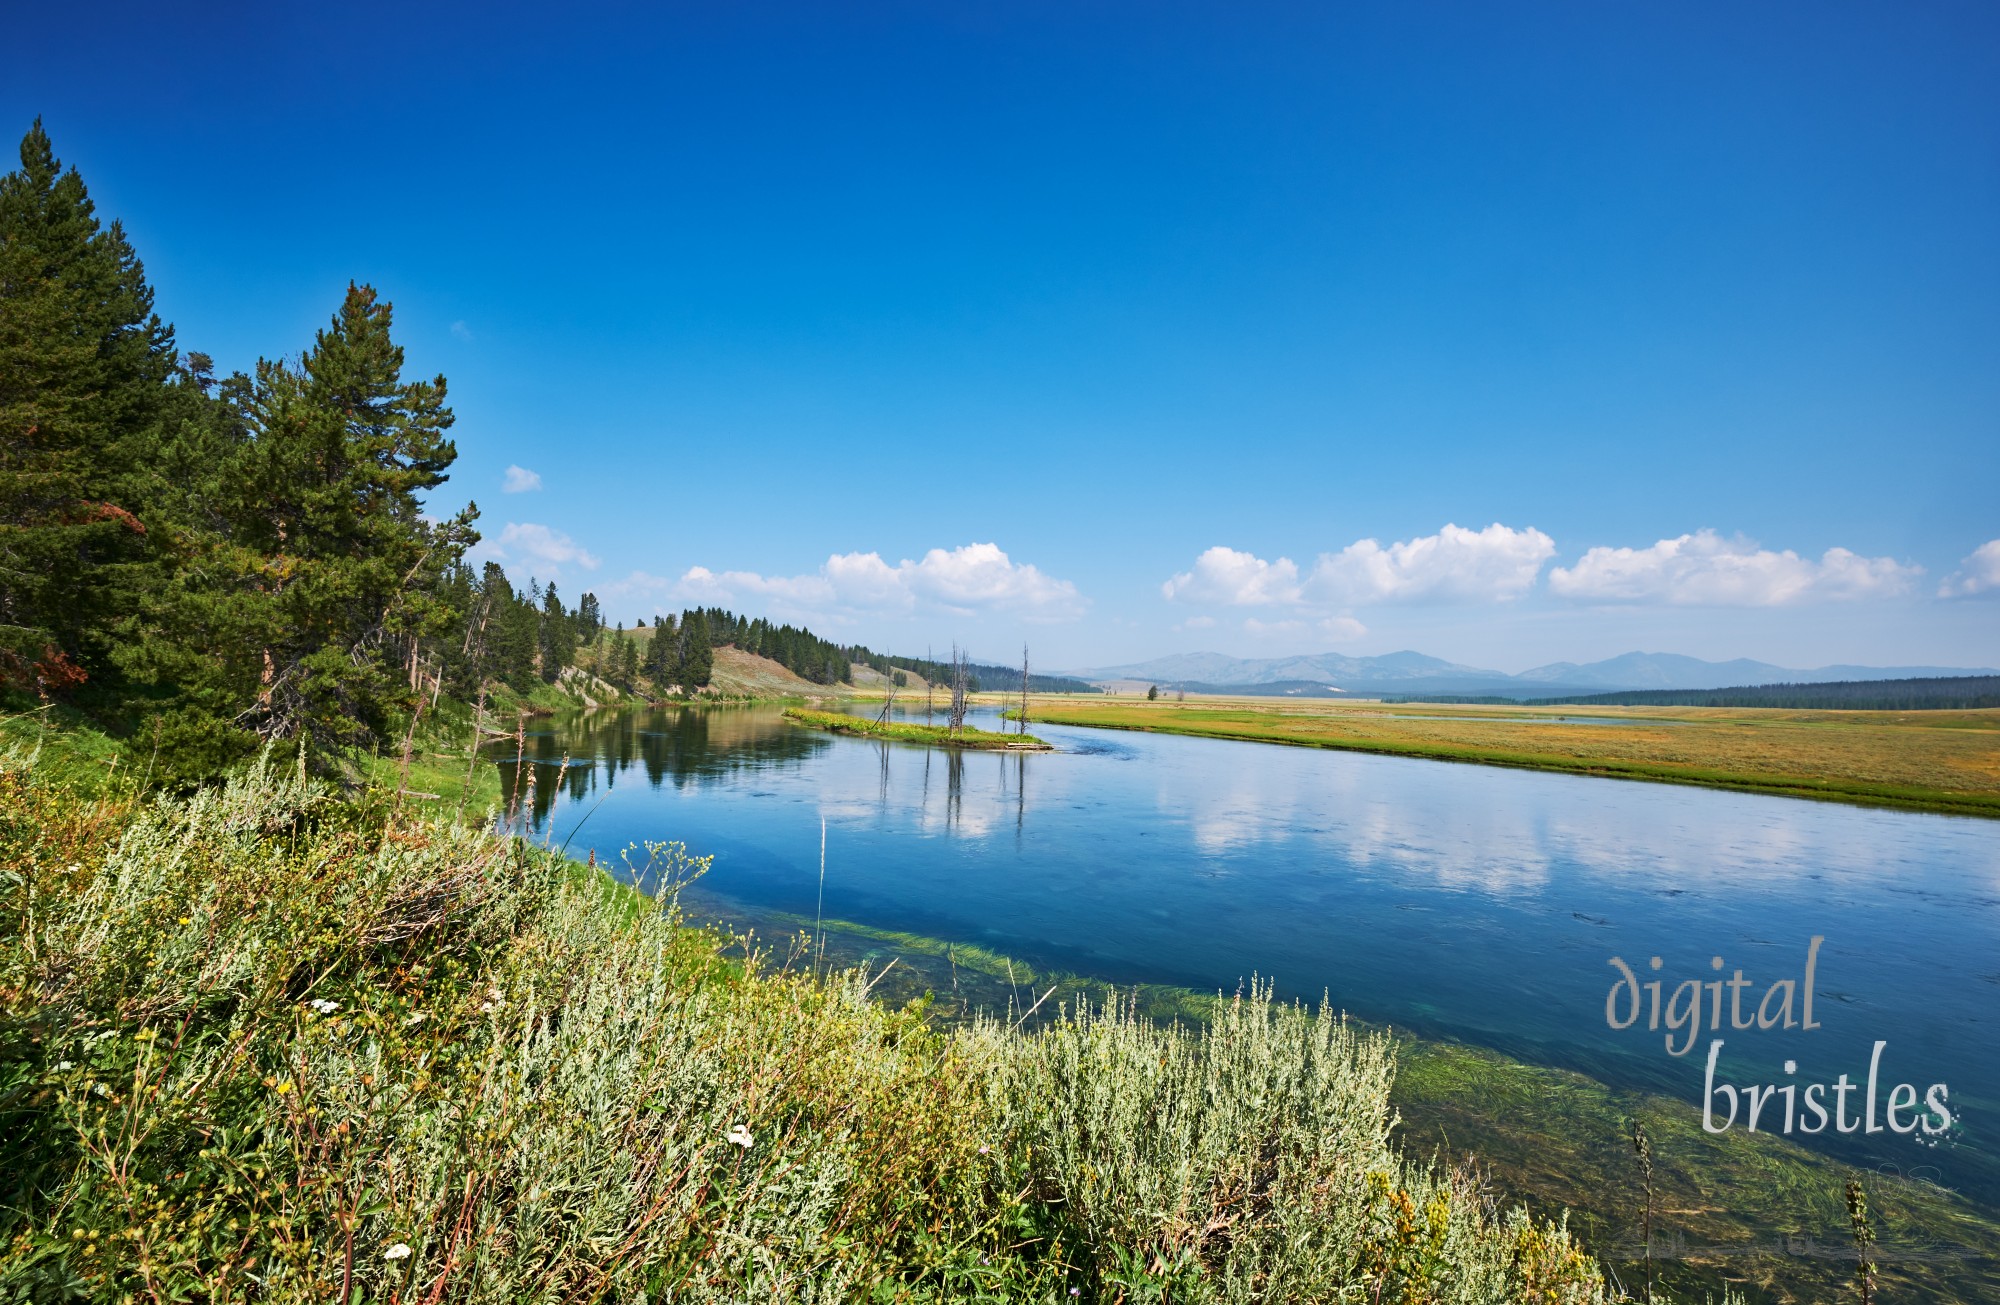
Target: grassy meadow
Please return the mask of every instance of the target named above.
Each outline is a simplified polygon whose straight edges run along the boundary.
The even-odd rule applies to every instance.
[[[1717,708],[1522,708],[1222,699],[1160,701],[1044,699],[1031,702],[1030,718],[1053,723],[1277,743],[1685,784],[2000,818],[2000,710],[1882,712]],[[1617,724],[1564,724],[1558,717],[1618,717]]]

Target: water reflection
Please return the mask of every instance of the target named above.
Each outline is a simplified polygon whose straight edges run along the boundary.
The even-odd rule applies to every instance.
[[[666,785],[679,789],[797,765],[831,744],[828,738],[793,726],[768,709],[665,707],[535,720],[520,739],[509,738],[489,745],[488,754],[501,774],[503,808],[537,832],[546,828],[559,792],[573,803],[614,790],[622,777],[629,783],[636,769],[654,789]]]

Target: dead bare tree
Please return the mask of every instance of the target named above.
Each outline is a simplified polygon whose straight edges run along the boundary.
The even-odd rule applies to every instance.
[[[925,676],[926,700],[926,725],[932,724],[934,678],[937,668],[931,647],[927,645],[925,662],[926,670]]]
[[[963,732],[965,718],[968,708],[967,698],[970,676],[968,656],[954,643],[952,651],[952,663],[948,728],[954,736]]]
[[[877,723],[885,723],[890,719],[898,688],[894,673],[888,677],[887,693],[881,709],[876,719]]]
[[[1024,643],[1019,717],[1017,724],[1017,733],[1025,735],[1028,719],[1028,704],[1030,679],[1029,668],[1029,647]]]

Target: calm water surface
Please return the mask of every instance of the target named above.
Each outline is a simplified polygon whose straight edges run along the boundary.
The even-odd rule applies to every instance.
[[[1038,755],[965,754],[826,735],[787,724],[773,707],[609,712],[544,724],[529,740],[537,831],[607,861],[642,840],[677,840],[715,859],[702,890],[733,904],[813,915],[822,818],[828,826],[826,916],[982,945],[1053,970],[1230,991],[1251,974],[1274,978],[1281,991],[1424,1035],[1459,1039],[1624,1085],[1700,1100],[1709,1038],[1723,1038],[1720,1083],[1866,1083],[1876,1040],[1881,1097],[1896,1084],[1945,1084],[1960,1125],[1939,1144],[1887,1134],[1799,1139],[1858,1161],[1923,1173],[1991,1204],[2000,1203],[1993,1127],[2000,1088],[2000,823],[1713,791],[1207,739],[1034,726],[1062,751]],[[1746,1015],[1777,979],[1803,980],[1809,940],[1821,935],[1814,985],[1816,1031],[1732,1030],[1729,990],[1720,991],[1721,1031],[1708,1032],[1679,1058],[1641,1020],[1621,1032],[1606,1025],[1613,955],[1665,986],[1744,975]],[[510,792],[517,769],[510,740],[496,757]]]

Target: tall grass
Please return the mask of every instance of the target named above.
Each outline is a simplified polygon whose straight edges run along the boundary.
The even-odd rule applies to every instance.
[[[1205,1030],[1155,1026],[1119,1003],[1073,1008],[1035,1034],[999,1018],[948,1031],[871,999],[863,974],[823,978],[725,958],[725,939],[683,926],[671,888],[704,868],[676,846],[648,850],[667,887],[659,909],[636,910],[630,893],[543,850],[460,824],[346,802],[275,765],[180,801],[82,797],[13,757],[0,779],[0,1298],[37,1300],[358,1301],[1134,1301],[1599,1302],[1617,1298],[1565,1230],[1501,1208],[1473,1171],[1416,1164],[1390,1147],[1391,1047],[1333,1018],[1244,992]]]

